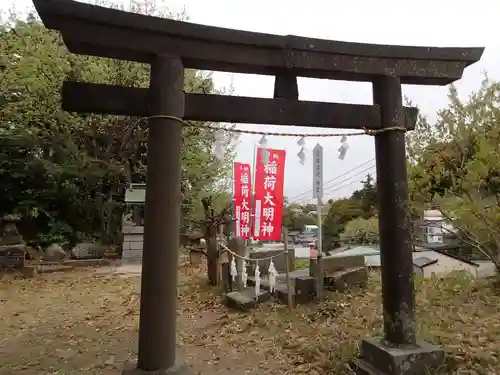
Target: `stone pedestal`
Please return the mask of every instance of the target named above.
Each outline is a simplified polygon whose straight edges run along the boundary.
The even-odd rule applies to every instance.
[[[419,342],[415,345],[396,347],[387,345],[381,339],[364,339],[361,344],[361,354],[360,358],[354,362],[357,375],[415,375],[434,374],[438,368],[443,365],[445,357],[444,351],[439,347],[423,342]]]
[[[124,225],[122,229],[123,236],[122,259],[122,264],[141,264],[143,259],[143,239],[144,227],[140,226]]]
[[[122,375],[190,375],[191,372],[188,366],[184,361],[181,355],[177,353],[175,361],[174,366],[166,369],[154,370],[144,370],[137,368],[137,360],[126,363],[122,372]]]
[[[0,272],[18,271],[22,271],[24,266],[26,246],[22,238],[17,229],[16,225],[21,219],[15,215],[4,215],[1,222],[0,243]]]

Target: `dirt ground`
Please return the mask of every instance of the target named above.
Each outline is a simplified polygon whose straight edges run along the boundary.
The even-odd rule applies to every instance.
[[[101,270],[74,271],[40,275],[36,279],[0,281],[0,304],[3,308],[0,317],[0,375],[82,374],[109,375],[120,374],[125,362],[135,356],[137,350],[139,294],[140,277],[133,273],[128,277],[107,274]],[[266,354],[257,347],[237,347],[225,342],[222,327],[230,320],[232,314],[221,307],[218,298],[204,285],[203,270],[182,267],[179,287],[179,339],[185,359],[192,367],[194,375],[201,372],[205,375],[238,373],[245,374],[260,374],[266,367]]]
[[[182,266],[180,271],[179,294],[178,338],[186,360],[191,365],[194,374],[212,375],[257,374],[350,374],[346,364],[357,352],[360,338],[381,332],[380,287],[377,277],[372,278],[368,289],[341,295],[329,294],[327,302],[319,306],[301,307],[290,313],[286,307],[271,304],[248,314],[232,312],[221,306],[219,299],[205,284],[203,271]],[[93,270],[75,271],[47,274],[28,280],[0,281],[0,375],[36,375],[55,374],[120,375],[125,361],[135,356],[137,346],[139,278],[137,274],[124,277]],[[448,355],[447,363],[443,365],[443,374],[498,374],[500,351],[500,297],[491,287],[483,282],[454,277],[443,281],[436,280],[417,283],[419,330],[425,340],[444,346]]]

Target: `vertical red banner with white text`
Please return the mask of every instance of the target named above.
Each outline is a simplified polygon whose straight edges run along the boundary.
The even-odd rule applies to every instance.
[[[281,241],[282,237],[283,189],[284,191],[284,178],[286,150],[266,149],[259,148],[257,151],[257,159],[255,175],[254,219],[252,229],[252,236],[254,239],[275,241]],[[267,160],[263,160],[263,152],[267,153]]]
[[[235,220],[234,235],[246,239],[250,238],[251,234],[251,225],[250,221],[251,211],[251,169],[249,164],[239,163],[235,162],[233,165],[233,177],[234,181],[233,190],[233,197],[234,201],[233,208],[233,215]]]

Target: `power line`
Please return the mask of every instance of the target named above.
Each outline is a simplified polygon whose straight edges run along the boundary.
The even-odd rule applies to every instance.
[[[337,180],[342,177],[343,177],[352,172],[369,163],[373,162],[376,158],[372,158],[372,159],[360,164],[344,173],[333,178],[324,183],[324,186],[331,184],[333,181]],[[304,195],[309,194],[313,192],[313,189],[310,189],[289,199],[290,203],[293,200],[303,196]],[[332,187],[334,187],[339,184],[337,184]],[[328,187],[331,188],[331,187],[332,186]],[[374,166],[370,167],[371,168]],[[300,198],[303,199],[305,198]]]
[[[333,178],[324,183],[324,187],[325,186],[342,177],[343,177],[361,167],[375,160],[375,158],[373,158],[361,164],[360,164],[344,173]],[[300,197],[304,195],[312,193],[313,189],[310,189],[291,198],[289,198],[289,202]]]
[[[364,169],[357,173],[349,177],[326,189],[330,194],[342,189],[353,184],[360,182],[361,181],[355,180],[350,182],[344,185],[340,186],[339,185],[345,182],[354,177],[358,176],[367,172],[375,167],[375,165],[373,165],[369,167]],[[309,202],[313,198],[309,198],[308,197],[307,202]]]
[[[351,176],[337,183],[336,185],[332,186],[325,190],[326,191],[334,192],[341,189],[341,187],[336,187],[339,185],[345,182],[354,177],[358,176],[367,172],[371,170],[376,166],[374,165],[372,165],[367,168],[366,168]],[[348,185],[358,182],[360,182],[356,180],[349,183]],[[334,190],[330,190],[333,188],[335,188]]]

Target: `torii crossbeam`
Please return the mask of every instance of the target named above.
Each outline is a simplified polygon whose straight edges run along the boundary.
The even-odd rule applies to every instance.
[[[401,84],[446,85],[460,78],[465,68],[480,59],[484,48],[446,48],[398,46],[340,42],[287,35],[283,36],[233,30],[147,16],[66,0],[33,0],[41,19],[48,28],[59,30],[70,52],[151,64],[150,88],[146,89],[118,87],[65,81],[62,100],[65,110],[151,117],[149,125],[147,183],[138,360],[131,373],[182,373],[188,370],[176,354],[176,299],[180,212],[180,162],[182,127],[173,117],[191,120],[368,129],[374,130],[399,128],[414,129],[417,109],[402,107]],[[357,372],[361,374],[417,374],[439,365],[443,351],[416,340],[411,236],[408,208],[408,189],[404,133],[395,129],[375,135],[381,249],[384,334],[383,339],[363,340]],[[270,75],[275,76],[274,99],[188,94],[183,93],[184,68]],[[364,105],[306,102],[298,100],[297,76],[330,79],[372,82],[374,105]]]

